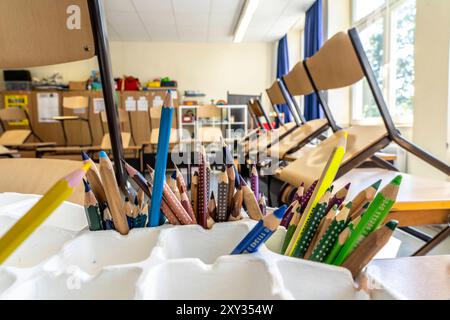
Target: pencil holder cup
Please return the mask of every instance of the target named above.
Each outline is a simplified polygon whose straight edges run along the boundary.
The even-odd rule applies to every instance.
[[[279,254],[286,230],[280,227],[256,254],[228,255],[257,222],[247,219],[235,222],[216,223],[210,231],[196,225],[179,226],[167,225],[156,228],[133,229],[125,237],[114,231],[88,232],[84,208],[70,203],[64,203],[0,268],[0,299],[365,299],[369,297],[357,290],[349,271],[343,268],[287,257]],[[10,194],[12,200],[0,193],[0,232],[6,232],[39,197]],[[378,297],[391,297],[382,290]]]

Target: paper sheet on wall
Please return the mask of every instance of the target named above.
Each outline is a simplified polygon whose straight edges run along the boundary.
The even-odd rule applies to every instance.
[[[94,113],[97,114],[98,114],[105,111],[105,103],[103,98],[94,98],[93,101]]]
[[[144,112],[148,112],[148,101],[146,97],[140,97],[138,101],[137,102],[137,110],[140,111]]]
[[[59,93],[38,93],[37,96],[38,120],[38,122],[43,123],[51,123],[58,122],[52,118],[60,116],[59,99]]]
[[[163,101],[161,97],[159,96],[155,96],[155,98],[153,100],[153,107],[162,107],[163,105]]]
[[[127,97],[127,99],[125,101],[125,109],[127,112],[131,112],[136,111],[136,100],[132,97]]]

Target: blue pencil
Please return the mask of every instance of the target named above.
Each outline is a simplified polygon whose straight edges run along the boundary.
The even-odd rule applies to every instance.
[[[154,177],[152,194],[149,221],[149,227],[155,227],[159,226],[162,220],[161,217],[161,205],[163,193],[163,188],[165,180],[165,176],[169,147],[170,133],[172,124],[173,110],[173,101],[172,92],[168,90],[162,109],[158,142]]]
[[[244,238],[237,246],[232,252],[231,255],[241,254],[246,253],[253,253],[257,251],[260,246],[270,238],[279,225],[283,217],[286,210],[288,206],[284,205],[272,213],[264,217],[264,219],[260,220],[256,225]]]

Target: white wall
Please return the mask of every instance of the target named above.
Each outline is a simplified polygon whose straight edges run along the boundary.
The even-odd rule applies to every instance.
[[[416,69],[413,140],[418,144],[446,163],[450,163],[449,153],[447,144],[450,140],[450,126],[449,122],[450,114],[449,110],[450,106],[450,79],[450,0],[417,0],[416,59],[415,57]],[[445,176],[417,159],[411,159],[409,164],[411,172],[417,174],[429,177],[445,178]]]
[[[149,80],[158,77],[168,76],[178,81],[180,92],[189,89],[202,91],[207,94],[206,103],[211,99],[226,99],[227,89],[232,93],[245,94],[258,94],[263,93],[273,80],[275,76],[273,49],[273,43],[249,43],[235,44],[199,43],[116,42],[110,42],[112,65],[114,76],[132,75],[137,77],[144,83]],[[65,81],[74,80],[85,80],[89,77],[91,70],[97,69],[96,59],[92,60],[30,69],[33,76],[44,77],[60,71]]]

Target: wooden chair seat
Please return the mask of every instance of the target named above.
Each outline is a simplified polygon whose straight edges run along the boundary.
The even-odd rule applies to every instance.
[[[333,142],[340,138],[343,131],[339,131],[310,151],[304,153],[297,159],[284,168],[278,171],[278,175],[281,180],[289,183],[294,186],[298,187],[302,181],[306,184],[311,183],[319,176],[333,148]],[[378,126],[355,126],[345,130],[348,134],[346,152],[342,164],[344,164],[361,153],[376,142],[387,135],[386,127]]]
[[[25,194],[32,194],[43,195],[60,179],[71,172],[81,167],[81,161],[75,161],[48,159],[28,159],[1,159],[0,162],[0,192],[15,192]],[[75,189],[68,201],[81,205],[83,205],[84,199],[84,187],[80,183]]]
[[[13,130],[8,130],[3,133],[0,137],[0,144],[8,146],[18,145],[22,144],[29,138],[31,134],[31,130],[25,129],[17,129]]]
[[[280,141],[274,145],[269,149],[268,153],[271,157],[275,157],[279,159],[283,159],[288,152],[293,149],[301,143],[309,139],[313,136],[319,132],[321,133],[327,126],[328,123],[326,119],[320,119],[316,120],[310,121],[300,127],[296,129],[290,134],[285,138]]]
[[[155,145],[159,144],[158,143],[159,135],[159,128],[151,129],[150,144]],[[173,128],[171,128],[169,143],[171,144],[175,144],[179,142],[178,135],[178,130]]]

